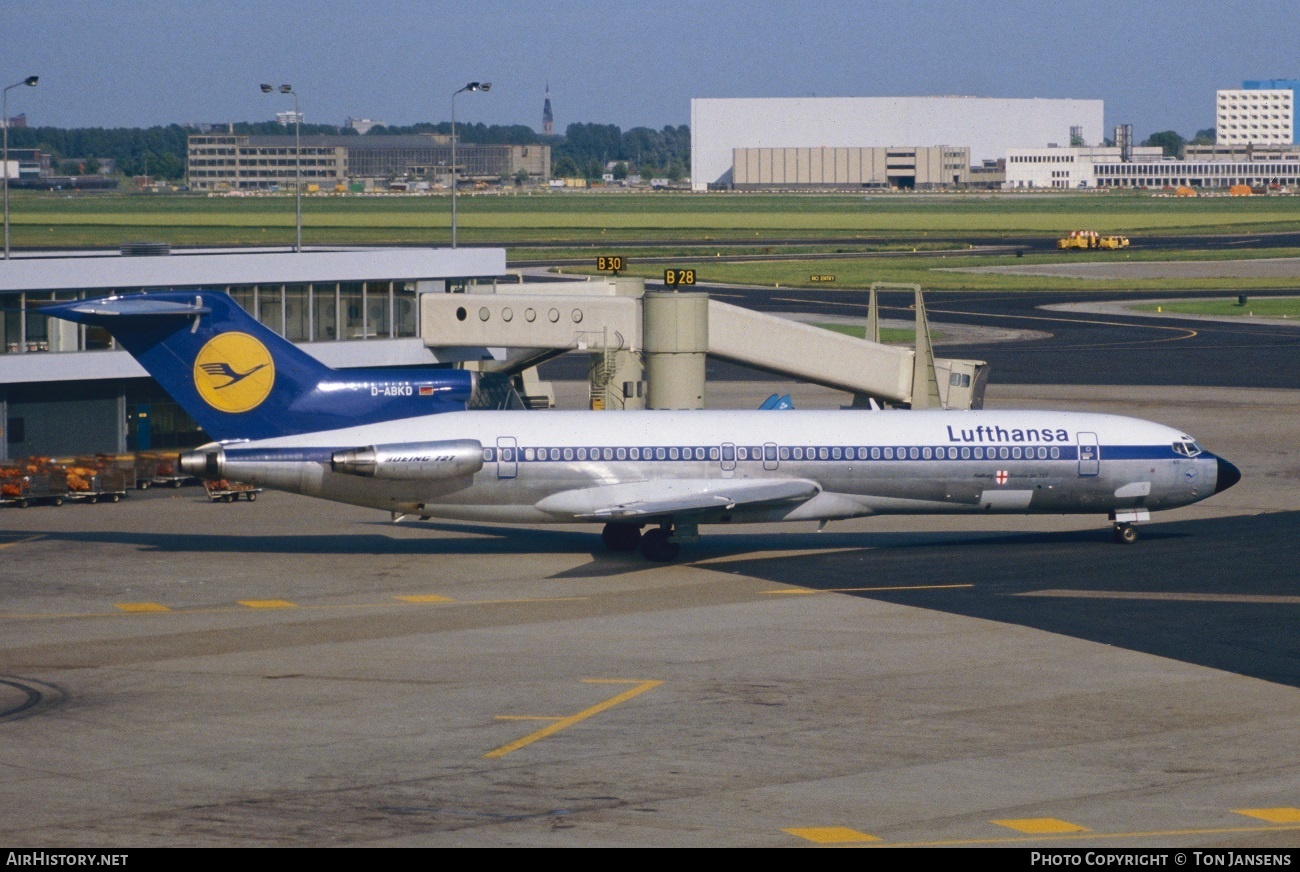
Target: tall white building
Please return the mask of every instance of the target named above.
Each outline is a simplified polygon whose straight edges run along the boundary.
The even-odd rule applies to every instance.
[[[1003,159],[1010,149],[1070,145],[1071,127],[1080,127],[1085,142],[1095,144],[1104,139],[1104,101],[1071,99],[1008,99],[947,96],[934,97],[691,99],[692,188],[703,191],[710,185],[731,185],[733,150],[742,149],[921,147],[968,147],[971,163]]]
[[[1217,91],[1216,108],[1216,142],[1220,145],[1234,145],[1257,144],[1265,145],[1290,144],[1294,141],[1294,91],[1287,89],[1226,89]]]

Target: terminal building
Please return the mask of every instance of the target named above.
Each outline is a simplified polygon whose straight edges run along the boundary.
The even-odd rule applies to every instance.
[[[1100,142],[1104,137],[1103,101],[1082,99],[1006,99],[963,97],[883,97],[875,98],[816,98],[692,99],[691,104],[692,161],[691,172],[693,190],[729,189],[737,185],[735,161],[738,153],[747,161],[742,170],[749,179],[750,156],[756,150],[771,150],[774,155],[797,149],[830,151],[885,148],[888,152],[913,152],[917,162],[927,150],[951,151],[965,150],[967,164],[1004,160],[1009,150],[1070,143],[1072,130],[1085,142]]]
[[[1005,189],[1175,188],[1179,187],[1225,189],[1238,185],[1254,187],[1291,187],[1300,184],[1300,150],[1288,147],[1230,149],[1224,146],[1203,146],[1199,151],[1190,147],[1187,159],[1165,158],[1160,147],[1131,147],[1126,160],[1121,147],[1014,149],[1007,155]]]
[[[189,187],[199,191],[292,188],[300,171],[304,185],[317,185],[324,190],[359,180],[389,181],[414,179],[450,184],[452,156],[451,136],[437,134],[302,136],[300,150],[296,150],[294,135],[260,136],[228,134],[190,135],[187,146],[187,171]],[[540,145],[456,145],[456,157],[462,181],[494,181],[526,172],[530,179],[543,180],[550,178],[550,146]]]
[[[34,454],[63,455],[186,447],[205,441],[196,424],[104,332],[39,314],[40,304],[151,290],[215,290],[227,292],[259,321],[334,368],[458,364],[476,355],[466,349],[431,349],[419,339],[419,294],[462,291],[505,274],[504,249],[406,249],[402,250],[312,250],[299,253],[211,251],[147,257],[98,252],[74,256],[23,256],[0,262],[0,434],[0,461]]]

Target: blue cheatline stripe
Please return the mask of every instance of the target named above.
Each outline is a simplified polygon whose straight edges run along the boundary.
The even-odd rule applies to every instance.
[[[991,461],[1078,461],[1078,445],[985,446],[907,446],[889,445],[867,446],[779,446],[776,457],[765,456],[764,445],[737,446],[728,449],[725,457],[720,446],[571,446],[537,447],[522,446],[514,449],[513,462],[575,462],[592,461],[681,462],[685,461],[790,462],[939,462],[980,460]],[[1100,445],[1097,460],[1164,460],[1181,458],[1169,445],[1121,446]],[[496,461],[498,449],[485,448],[485,461]]]

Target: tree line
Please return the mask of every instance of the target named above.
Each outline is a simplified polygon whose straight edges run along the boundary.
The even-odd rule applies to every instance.
[[[553,175],[599,179],[611,162],[621,164],[615,175],[639,174],[647,178],[663,176],[676,180],[685,176],[690,156],[689,126],[665,126],[661,131],[639,126],[623,132],[617,125],[571,123],[563,136],[544,136],[524,125],[456,124],[460,143],[490,145],[550,145]],[[197,128],[175,124],[145,128],[98,128],[14,127],[9,130],[9,147],[15,149],[38,149],[51,155],[56,175],[84,175],[97,173],[105,161],[112,161],[118,171],[126,176],[147,175],[170,180],[184,178],[188,136],[201,133]],[[402,126],[376,126],[364,135],[377,136],[429,133],[451,135],[450,121]],[[284,135],[287,129],[277,121],[234,123],[229,129],[239,135]],[[358,135],[355,130],[330,125],[302,124],[301,135]]]

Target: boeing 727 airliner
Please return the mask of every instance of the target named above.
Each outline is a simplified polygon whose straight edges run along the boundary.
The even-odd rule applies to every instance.
[[[42,309],[46,314],[106,328],[216,441],[180,455],[184,471],[420,517],[508,523],[602,523],[604,543],[614,551],[639,551],[651,561],[672,561],[703,524],[832,520],[880,514],[1093,513],[1109,517],[1119,542],[1131,543],[1150,512],[1196,503],[1237,483],[1241,474],[1232,464],[1202,449],[1191,436],[1157,423],[1109,415],[1035,411],[751,411],[538,412],[466,410],[477,387],[475,374],[457,369],[333,371],[262,326],[223,293],[193,291],[143,294],[57,304]]]

